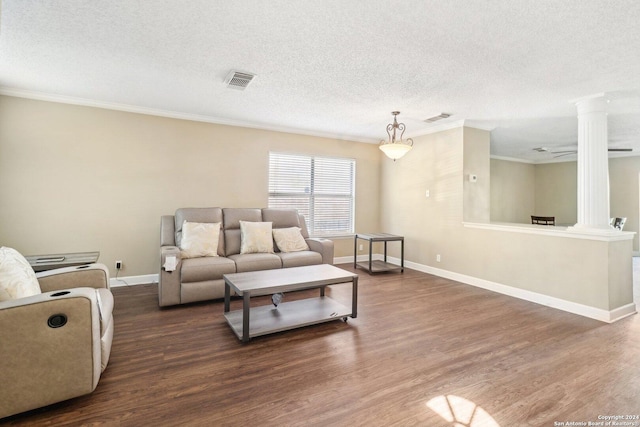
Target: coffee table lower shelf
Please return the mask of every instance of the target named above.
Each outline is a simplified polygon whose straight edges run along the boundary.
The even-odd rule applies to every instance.
[[[281,303],[277,308],[272,305],[259,306],[250,308],[249,338],[331,321],[342,319],[353,315],[351,309],[326,296],[319,297]],[[243,340],[243,309],[228,312],[223,315],[239,339]]]

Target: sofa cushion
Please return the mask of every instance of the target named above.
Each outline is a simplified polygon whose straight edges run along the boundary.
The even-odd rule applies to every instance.
[[[272,222],[258,222],[240,221],[241,233],[241,254],[258,253],[273,253],[274,251],[273,245],[272,226]]]
[[[273,229],[273,237],[280,252],[294,252],[306,250],[310,250],[301,233],[300,227],[290,227],[288,228]]]
[[[221,223],[207,223],[189,222],[185,220],[182,227],[182,236],[180,246],[182,258],[209,257],[218,256],[217,252],[218,248],[220,232],[220,227]]]
[[[298,212],[294,209],[285,209],[263,208],[262,211],[262,221],[267,221],[272,222],[274,229],[279,228],[300,227],[300,221]]]
[[[229,256],[236,264],[237,273],[252,271],[274,269],[282,268],[282,262],[280,257],[276,254],[262,253],[254,253],[250,254],[238,254]]]
[[[276,254],[281,258],[283,268],[287,268],[311,265],[322,264],[322,255],[317,252],[307,250],[307,251],[290,252],[288,253],[281,252]]]
[[[182,226],[185,220],[189,222],[210,223],[219,223],[223,221],[223,214],[221,208],[213,207],[215,208],[181,208],[176,210],[174,218],[175,218],[175,244],[180,247],[182,236]],[[218,256],[224,256],[225,254],[224,239],[219,239],[218,248]]]
[[[184,259],[182,262],[181,273],[181,282],[198,282],[202,281],[222,279],[222,274],[236,273],[236,264],[230,259],[222,257],[203,257],[199,258]]]
[[[34,271],[29,263],[19,252],[14,249],[6,247],[0,247],[0,301],[6,301],[36,295],[42,293]]]
[[[241,253],[240,252],[241,244],[240,221],[262,222],[262,214],[260,209],[254,208],[225,208],[222,210],[224,219],[223,224],[226,257],[227,256]]]

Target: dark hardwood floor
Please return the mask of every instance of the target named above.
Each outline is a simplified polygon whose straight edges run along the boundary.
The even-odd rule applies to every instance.
[[[155,284],[115,288],[115,333],[110,362],[94,393],[0,421],[10,425],[96,425],[332,426],[555,426],[554,422],[597,422],[599,416],[640,414],[640,316],[635,315],[610,325],[415,271],[370,276],[360,270],[358,318],[322,324],[255,339],[243,346],[223,319],[223,304],[220,300],[159,310]],[[334,285],[326,294],[348,303],[350,299],[350,285]],[[318,294],[308,291],[285,295],[289,300]],[[255,304],[269,304],[269,297],[255,298]],[[231,309],[240,308],[241,300],[234,300]],[[454,415],[459,424],[450,422]]]

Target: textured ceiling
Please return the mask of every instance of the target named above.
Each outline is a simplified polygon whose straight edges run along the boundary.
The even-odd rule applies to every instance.
[[[572,100],[598,93],[613,93],[609,125],[611,146],[640,148],[640,4],[637,0],[487,1],[280,0],[239,2],[210,0],[169,1],[93,0],[2,0],[0,30],[0,93],[60,100],[255,127],[285,130],[373,142],[386,137],[385,127],[392,119],[390,112],[398,109],[411,137],[463,120],[468,124],[492,130],[492,154],[534,160],[549,159],[550,154],[531,151],[536,147],[565,147],[577,144],[577,118]],[[230,90],[222,83],[231,70],[249,71],[258,75],[245,91]],[[452,117],[430,125],[421,121],[444,112]]]

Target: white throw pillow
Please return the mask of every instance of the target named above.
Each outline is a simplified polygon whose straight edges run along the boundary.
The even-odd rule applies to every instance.
[[[34,271],[29,263],[19,252],[14,249],[6,247],[0,247],[0,301],[6,301],[36,295],[42,293]]]
[[[241,237],[241,254],[252,253],[274,253],[272,231],[272,222],[258,222],[240,221]]]
[[[300,227],[291,227],[289,228],[273,229],[273,235],[277,246],[282,253],[308,250],[309,248],[303,236],[302,236]]]
[[[182,235],[180,247],[182,258],[209,257],[219,256],[217,252],[220,234],[220,227],[221,223],[204,223],[188,222],[185,220],[182,227]]]

